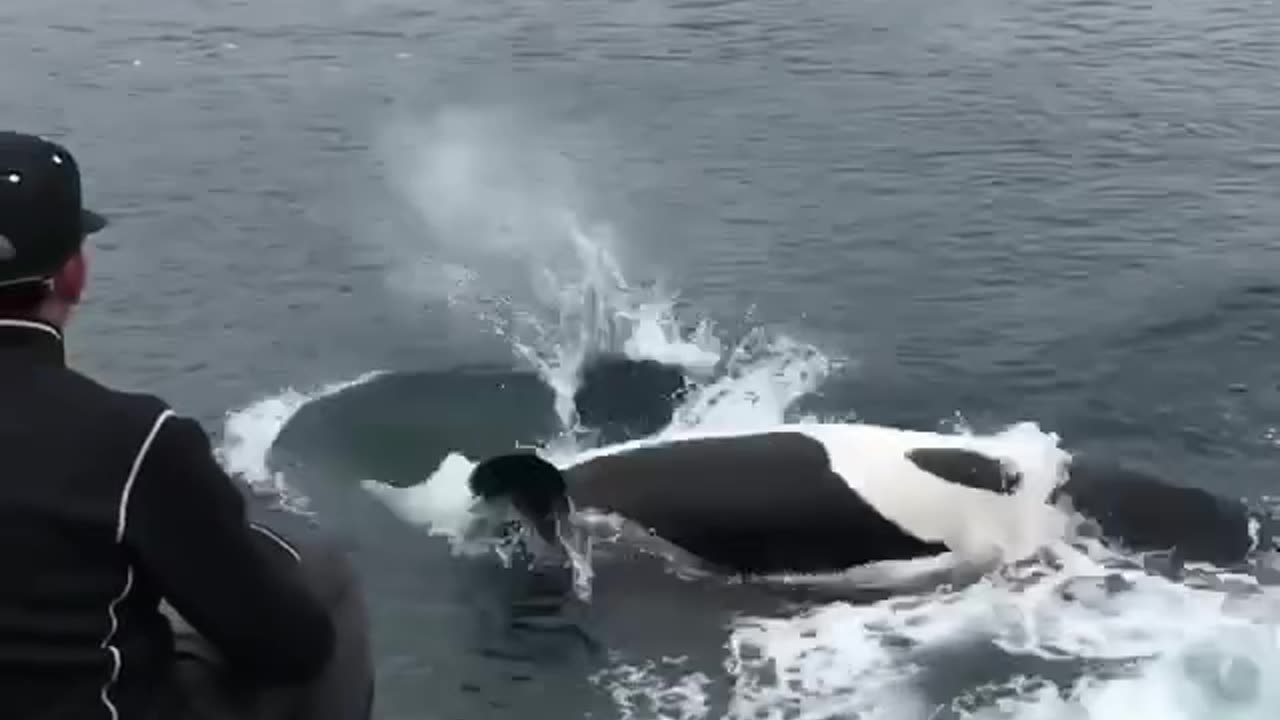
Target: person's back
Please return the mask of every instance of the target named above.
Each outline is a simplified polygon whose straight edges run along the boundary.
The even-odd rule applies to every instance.
[[[80,246],[84,236],[106,225],[100,216],[80,209],[78,170],[66,149],[26,135],[0,132],[0,469],[0,696],[5,717],[51,720],[64,718],[121,720],[175,718],[227,708],[282,708],[274,717],[288,717],[307,701],[258,702],[276,692],[300,694],[334,675],[339,661],[353,667],[365,661],[363,619],[311,582],[318,574],[345,574],[327,551],[300,550],[298,544],[248,520],[246,496],[218,467],[202,427],[149,394],[111,389],[66,366],[62,326],[84,287],[85,268]],[[368,717],[372,679],[353,669],[354,697],[341,717]],[[187,623],[213,651],[198,653],[196,683],[181,650],[191,644]],[[344,633],[337,632],[334,616],[346,612]],[[330,585],[353,583],[346,574]],[[332,697],[331,688],[313,695]]]
[[[153,686],[165,684],[170,660],[162,649],[172,636],[158,609],[157,591],[143,578],[134,576],[129,550],[118,538],[124,492],[135,459],[160,411],[155,402],[111,393],[63,368],[61,340],[52,326],[0,318],[0,460],[5,478],[0,484],[0,573],[6,580],[0,586],[0,696],[15,717],[115,717],[109,706],[139,710]]]

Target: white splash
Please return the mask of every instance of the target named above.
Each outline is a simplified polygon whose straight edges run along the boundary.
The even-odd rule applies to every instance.
[[[684,670],[688,663],[686,658],[664,658],[649,660],[637,665],[620,661],[592,676],[592,682],[608,687],[618,713],[618,720],[650,720],[656,718],[678,718],[707,717],[707,688],[712,681],[704,672]],[[681,675],[673,684],[660,679],[673,671]]]
[[[730,430],[739,432],[773,426],[785,420],[787,411],[798,399],[817,389],[835,368],[835,363],[814,347],[783,336],[773,336],[760,327],[748,333],[730,352],[722,375],[693,394],[677,411],[674,421],[665,432]]]
[[[1102,661],[1109,671],[1091,671],[1067,688],[1020,675],[953,700],[947,708],[960,717],[1040,719],[1127,718],[1138,712],[1160,718],[1273,717],[1280,708],[1280,654],[1274,612],[1227,612],[1223,594],[1189,588],[1133,570],[1108,569],[1077,557],[1073,567],[1048,572],[1042,567],[1011,570],[958,591],[895,599],[864,606],[835,603],[790,619],[745,619],[736,624],[729,641],[730,667],[736,681],[729,718],[819,718],[847,716],[923,719],[936,716],[940,708],[926,699],[914,682],[931,654],[987,641],[1010,653],[1047,658]],[[1237,599],[1237,604],[1257,604],[1262,598]]]
[[[424,482],[408,488],[402,488],[370,480],[363,480],[362,487],[382,501],[403,521],[428,528],[430,534],[448,538],[456,550],[464,554],[482,553],[487,548],[470,543],[470,536],[476,519],[473,513],[476,503],[467,486],[467,480],[476,463],[458,453],[450,453]]]

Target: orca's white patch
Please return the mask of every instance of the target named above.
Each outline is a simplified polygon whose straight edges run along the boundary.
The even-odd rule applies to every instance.
[[[0,262],[14,259],[17,255],[16,248],[10,240],[2,234],[0,234]]]
[[[922,540],[946,544],[959,562],[982,564],[1022,559],[1066,533],[1069,517],[1048,503],[1052,490],[1065,480],[1070,454],[1058,446],[1056,436],[1047,435],[1031,424],[1016,425],[998,434],[986,436],[932,433],[864,424],[803,424],[782,424],[748,431],[678,431],[587,451],[567,458],[552,458],[564,470],[592,459],[684,440],[738,437],[785,432],[802,434],[824,445],[833,469],[861,498],[902,530]],[[926,471],[910,460],[906,453],[921,447],[966,449],[1000,461],[1010,472],[1022,475],[1022,482],[1012,494],[1002,494],[957,484]]]
[[[1067,517],[1047,502],[1052,490],[1065,479],[1069,453],[1046,443],[1043,435],[1018,437],[1019,427],[996,436],[967,436],[907,431],[868,425],[811,425],[804,433],[826,446],[834,471],[871,506],[899,527],[922,540],[941,542],[965,560],[1008,560],[1026,557],[1053,539],[1061,538],[1067,527]],[[945,447],[968,449],[1000,461],[1010,472],[1022,474],[1022,484],[1010,496],[957,484],[923,470],[906,456],[916,447]]]

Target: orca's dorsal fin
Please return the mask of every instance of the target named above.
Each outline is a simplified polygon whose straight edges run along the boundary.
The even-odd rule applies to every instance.
[[[474,496],[486,502],[505,500],[521,514],[545,541],[554,544],[557,540],[556,519],[571,511],[572,505],[564,476],[554,465],[532,452],[520,452],[496,456],[482,462],[473,470],[468,482],[469,488]]]

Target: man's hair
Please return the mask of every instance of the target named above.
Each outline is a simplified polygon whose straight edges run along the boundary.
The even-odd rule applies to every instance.
[[[29,318],[35,315],[43,302],[47,299],[50,289],[47,283],[41,282],[33,282],[10,286],[0,286],[0,317],[17,318]]]

